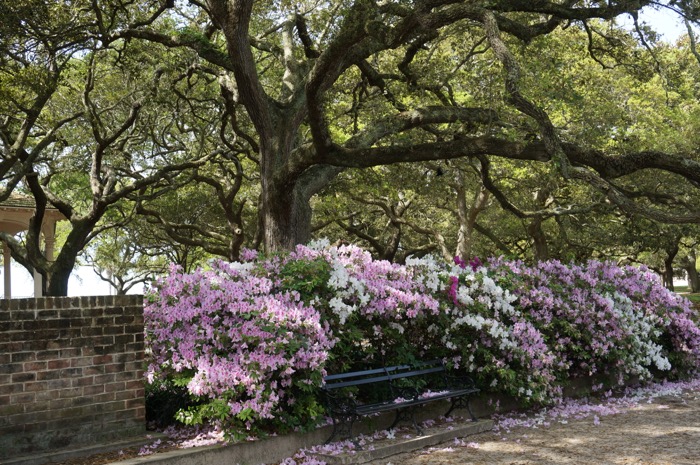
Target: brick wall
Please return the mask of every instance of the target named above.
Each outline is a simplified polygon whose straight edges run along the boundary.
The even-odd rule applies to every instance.
[[[70,297],[0,300],[0,443],[1,459],[19,455],[93,444],[134,435],[145,432],[145,403],[143,373],[143,297],[131,296]]]

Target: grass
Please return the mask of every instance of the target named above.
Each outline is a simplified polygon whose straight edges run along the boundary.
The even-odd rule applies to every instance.
[[[689,293],[689,289],[688,286],[674,286],[675,292],[678,293],[683,294],[683,296],[694,302],[700,302],[700,293],[697,293],[693,294]]]

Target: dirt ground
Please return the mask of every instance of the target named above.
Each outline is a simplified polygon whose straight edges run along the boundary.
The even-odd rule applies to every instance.
[[[503,433],[488,432],[427,449],[372,462],[371,465],[470,465],[475,464],[502,465],[580,465],[603,464],[646,465],[700,465],[700,391],[687,391],[680,394],[657,397],[650,403],[644,402],[616,414],[602,416],[592,415],[581,418],[558,419],[550,422],[549,426],[517,426]]]
[[[496,419],[496,431],[474,435],[425,449],[370,462],[370,465],[594,465],[602,464],[631,465],[700,465],[700,380],[689,390],[661,391],[647,397],[621,401],[614,399],[609,403],[574,404],[563,407],[558,414],[553,409],[525,414],[515,414]],[[137,448],[65,461],[55,465],[96,465],[116,462],[139,455]],[[158,448],[158,453],[170,448]]]

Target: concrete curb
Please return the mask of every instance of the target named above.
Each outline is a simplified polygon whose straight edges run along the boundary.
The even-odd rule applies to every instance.
[[[300,448],[308,448],[322,443],[330,436],[331,428],[325,427],[308,433],[299,433],[281,436],[270,437],[260,440],[224,445],[205,446],[188,449],[181,449],[115,462],[108,465],[137,465],[141,464],[156,465],[257,465],[277,462],[294,455]]]
[[[332,433],[332,426],[326,426],[307,433],[296,433],[280,436],[269,437],[261,440],[224,445],[220,445],[181,449],[115,462],[107,465],[256,465],[277,463],[293,455],[301,449],[308,449],[324,443]],[[450,440],[454,438],[488,430],[493,427],[493,421],[484,419],[473,423],[465,424],[463,431],[461,425],[452,431],[444,431],[403,441],[376,449],[378,454],[382,452],[387,455],[378,456],[370,455],[372,460]],[[369,417],[357,422],[353,430],[356,435],[387,429],[395,419],[392,412],[384,415]],[[427,406],[416,411],[416,417],[418,422],[436,418],[445,413],[449,406],[448,402],[436,402],[431,406]],[[323,457],[331,465],[331,461],[341,459],[347,462],[333,462],[334,465],[357,463],[357,454],[349,455],[346,459],[344,455]]]
[[[317,453],[313,454],[320,460],[324,461],[329,465],[350,465],[361,464],[403,453],[412,452],[429,446],[433,446],[451,440],[489,431],[493,428],[494,424],[492,420],[480,420],[480,421],[462,425],[451,430],[442,430],[435,433],[404,440],[369,450],[357,451],[353,453],[349,453],[334,455]]]
[[[296,433],[243,443],[180,449],[111,463],[106,465],[255,465],[277,463],[293,455],[300,449],[307,449],[324,443],[331,435],[332,427],[327,426],[307,433]],[[518,409],[518,404],[514,399],[504,395],[496,396],[483,394],[472,399],[472,409],[477,417],[481,418],[478,422],[466,424],[464,432],[457,426],[453,429],[404,441],[394,449],[389,448],[366,460],[358,458],[357,452],[348,458],[341,456],[329,456],[322,459],[332,465],[358,464],[433,445],[460,437],[487,431],[493,427],[491,420],[485,419],[494,413],[498,404],[500,413]],[[116,450],[129,446],[112,443],[96,447],[64,452],[55,452],[4,461],[0,458],[0,465],[38,465],[51,463],[82,455],[84,456],[109,450]],[[394,419],[392,414],[386,415],[366,418],[358,422],[353,429],[355,435],[388,429]],[[564,391],[567,397],[579,397],[589,394],[592,383],[603,381],[602,377],[576,380]],[[449,406],[448,402],[436,402],[416,411],[416,420],[420,422],[430,419],[434,419],[444,414]],[[132,446],[149,444],[160,437],[153,435],[153,439],[136,441]]]
[[[27,456],[21,456],[16,458],[6,459],[0,459],[0,465],[39,465],[62,461],[77,457],[81,457],[133,447],[138,447],[150,444],[159,439],[165,439],[166,435],[159,433],[153,433],[124,440],[62,451],[49,452]]]

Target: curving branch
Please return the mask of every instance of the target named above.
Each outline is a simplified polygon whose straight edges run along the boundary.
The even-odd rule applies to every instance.
[[[569,161],[563,150],[558,136],[554,126],[546,112],[528,99],[520,92],[520,68],[515,58],[500,37],[500,32],[495,16],[492,12],[485,12],[483,16],[484,29],[490,45],[495,54],[502,64],[505,71],[505,85],[508,101],[517,109],[524,114],[534,119],[538,125],[547,151],[558,165],[562,175],[565,179],[570,177]]]

